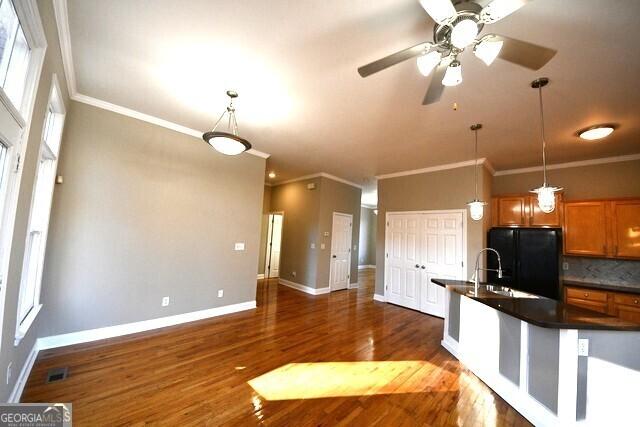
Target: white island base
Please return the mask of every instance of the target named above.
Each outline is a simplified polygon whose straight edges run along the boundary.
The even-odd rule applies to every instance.
[[[640,426],[640,383],[640,332],[608,330],[561,329],[535,326],[447,288],[445,294],[445,327],[442,345],[507,402],[536,426]],[[588,356],[579,356],[578,342],[583,339],[588,340]]]

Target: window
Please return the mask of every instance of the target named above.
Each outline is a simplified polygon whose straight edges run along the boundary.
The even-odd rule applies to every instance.
[[[20,110],[24,94],[27,79],[28,67],[31,49],[26,39],[24,31],[20,22],[14,6],[12,0],[0,0],[0,85],[9,99],[16,109]]]
[[[40,309],[40,292],[51,206],[53,195],[58,158],[65,115],[65,111],[56,77],[54,76],[49,102],[44,122],[38,164],[34,186],[27,233],[18,307],[18,318],[16,336],[17,342],[23,337]]]

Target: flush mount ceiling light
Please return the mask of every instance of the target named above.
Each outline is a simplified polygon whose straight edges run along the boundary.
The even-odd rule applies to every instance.
[[[252,148],[251,144],[245,139],[238,136],[238,128],[235,113],[235,108],[233,105],[233,100],[238,97],[237,92],[231,90],[226,92],[230,99],[229,105],[216,122],[212,130],[203,134],[203,139],[210,145],[219,152],[226,155],[237,155]],[[225,115],[228,115],[228,132],[222,132],[216,130]]]
[[[543,171],[543,185],[530,191],[537,194],[538,204],[543,213],[552,213],[555,208],[555,193],[561,191],[563,187],[555,187],[547,185],[546,162],[546,145],[544,127],[543,102],[542,97],[542,88],[549,83],[549,79],[544,77],[534,80],[531,84],[531,88],[538,89],[539,95],[540,116],[541,128],[542,151]]]
[[[272,172],[269,172],[268,176],[269,178],[274,179],[276,177],[276,173],[274,171],[270,171]]]
[[[579,130],[576,134],[581,138],[587,140],[595,140],[607,137],[618,127],[614,124],[601,124],[597,125],[591,126],[587,128]]]
[[[417,57],[417,65],[420,73],[425,76],[433,75],[422,104],[428,105],[439,101],[446,86],[454,86],[461,83],[462,79],[459,56],[466,48],[472,48],[475,56],[489,66],[498,58],[534,70],[540,69],[556,54],[556,50],[500,35],[492,34],[479,35],[486,25],[495,23],[518,10],[531,0],[447,0],[418,0],[422,7],[435,22],[433,33],[433,41],[418,44],[358,68],[358,72],[362,77],[366,77],[409,59]]]
[[[474,153],[475,165],[475,197],[472,201],[467,204],[471,218],[476,221],[483,219],[483,213],[484,207],[487,203],[478,199],[478,156],[477,152],[478,140],[478,136],[477,132],[482,128],[482,124],[474,124],[469,128],[474,132],[475,142],[475,149]]]

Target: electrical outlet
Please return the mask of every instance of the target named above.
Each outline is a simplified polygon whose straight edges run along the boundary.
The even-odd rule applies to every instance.
[[[562,265],[562,269],[565,271],[569,270],[569,263],[567,262],[563,262]]]
[[[589,340],[587,339],[578,339],[578,356],[588,356],[589,348]]]
[[[296,271],[292,271],[292,276],[295,277],[296,277],[297,274]]]
[[[310,246],[311,249],[315,249],[316,247],[315,243],[311,243]]]
[[[170,297],[167,296],[162,298],[162,303],[160,304],[164,307],[168,306],[170,303]]]
[[[245,243],[241,242],[237,242],[239,243],[235,243],[234,249],[236,250],[234,251],[244,251],[245,249]]]
[[[6,376],[6,384],[9,386],[12,375],[12,362],[10,362],[7,367]]]
[[[220,289],[217,294],[218,298],[222,298],[224,294],[224,290]]]

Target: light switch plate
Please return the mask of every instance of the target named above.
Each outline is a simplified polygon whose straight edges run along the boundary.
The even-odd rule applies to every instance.
[[[160,304],[164,307],[168,306],[170,303],[170,297],[167,296],[162,298],[162,303]]]
[[[563,271],[565,271],[569,270],[569,264],[568,262],[564,262],[563,261],[562,266]]]
[[[326,237],[329,237],[330,233],[331,232],[326,231],[322,234]]]
[[[224,293],[224,290],[221,289],[220,291],[219,289],[217,294],[218,298],[219,298],[223,297]]]
[[[325,249],[325,244],[323,243],[321,243],[320,249],[323,250]]]
[[[589,340],[587,339],[578,339],[578,356],[588,356],[589,348]]]
[[[234,247],[236,251],[244,251],[245,249],[245,243],[241,242],[237,242],[239,243],[235,243],[235,247]]]

